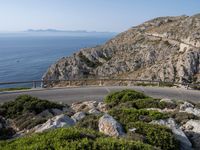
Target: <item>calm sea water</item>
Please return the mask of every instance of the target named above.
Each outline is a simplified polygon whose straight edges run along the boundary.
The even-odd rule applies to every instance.
[[[114,35],[88,36],[58,36],[25,36],[15,34],[13,35],[11,34],[7,35],[5,34],[1,35],[0,33],[0,82],[13,81],[19,81],[36,80],[41,79],[42,75],[46,72],[47,68],[53,63],[54,63],[60,58],[64,56],[68,56],[79,50],[81,48],[89,47],[101,44],[105,42]]]

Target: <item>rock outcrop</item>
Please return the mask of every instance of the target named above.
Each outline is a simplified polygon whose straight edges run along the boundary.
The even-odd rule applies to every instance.
[[[195,16],[163,17],[157,18],[146,22],[138,26],[134,27],[120,34],[103,45],[91,48],[82,49],[78,52],[69,57],[64,57],[50,67],[44,75],[42,80],[74,79],[78,78],[99,77],[105,76],[110,77],[114,77],[140,79],[145,79],[167,81],[175,81],[184,83],[193,82],[193,83],[200,82],[200,15],[194,15]],[[49,84],[45,83],[48,86],[55,86],[56,83]]]
[[[120,123],[119,123],[111,116],[107,114],[103,115],[99,120],[99,131],[105,134],[110,136],[117,137],[125,134],[124,133],[124,132],[122,127]]]
[[[32,129],[33,131],[37,133],[38,132],[42,132],[46,130],[59,128],[62,127],[69,127],[74,125],[75,124],[74,120],[67,116],[63,114],[62,115],[56,116],[50,119],[45,123],[37,126]]]

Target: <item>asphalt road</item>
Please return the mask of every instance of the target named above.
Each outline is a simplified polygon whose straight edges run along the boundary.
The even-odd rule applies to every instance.
[[[179,100],[188,100],[194,102],[200,102],[200,91],[181,89],[175,88],[171,88],[147,87],[133,86],[129,87],[125,86],[115,87],[116,86],[112,87],[84,87],[68,88],[64,88],[44,89],[38,89],[26,91],[5,92],[1,92],[0,95],[0,103],[6,102],[7,101],[14,100],[17,96],[25,94],[31,95],[43,99],[70,104],[74,102],[80,101],[93,100],[102,101],[105,96],[109,93],[113,91],[118,91],[124,89],[133,89],[139,91],[141,91],[150,96],[157,98],[167,98]]]

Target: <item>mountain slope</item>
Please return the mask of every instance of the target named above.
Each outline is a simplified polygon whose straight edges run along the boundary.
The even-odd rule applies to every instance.
[[[167,81],[188,82],[200,82],[200,64],[199,66],[200,58],[200,14],[195,16],[162,17],[151,20],[132,28],[127,31],[120,34],[103,45],[91,48],[81,49],[80,51],[69,57],[64,57],[50,67],[44,75],[43,80],[60,79],[74,79],[78,78],[107,76],[112,77],[123,77],[137,79],[147,79]]]

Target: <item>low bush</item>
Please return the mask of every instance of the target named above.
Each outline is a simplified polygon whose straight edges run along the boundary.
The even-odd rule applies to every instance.
[[[169,115],[170,117],[175,119],[176,122],[180,124],[184,124],[188,121],[192,119],[194,119],[198,120],[200,118],[194,115],[195,114],[191,114],[184,112],[173,112],[169,113]]]
[[[23,150],[27,149],[32,150],[41,150],[45,149],[60,150],[100,150],[104,149],[113,150],[120,150],[124,149],[129,150],[133,149],[136,150],[151,150],[154,148],[151,146],[143,143],[120,139],[109,138],[97,132],[90,130],[86,129],[74,128],[61,128],[38,134],[33,134],[32,136],[28,136],[20,138],[10,141],[6,141],[0,142],[0,149],[7,150]]]
[[[144,135],[147,143],[155,146],[160,148],[164,150],[178,150],[179,148],[179,144],[175,138],[171,130],[163,126],[151,124],[146,123],[142,122],[132,122],[128,124],[127,128],[131,129],[132,128],[136,128],[136,133],[138,133]]]
[[[77,121],[76,127],[81,128],[86,128],[96,130],[98,131],[98,126],[99,118],[102,116],[100,115],[101,116],[91,115],[87,115],[87,116],[78,122]]]
[[[119,108],[120,109],[116,108],[118,109],[113,109],[109,111],[109,114],[115,118],[117,120],[127,129],[128,129],[127,127],[129,124],[130,123],[138,121],[142,121],[149,122],[153,120],[162,119],[164,119],[168,117],[167,114],[161,113],[157,111],[147,110],[140,109],[140,110],[135,109]]]
[[[139,92],[132,90],[127,90],[129,89],[117,92],[109,93],[111,94],[107,95],[104,101],[105,103],[114,105],[118,105],[118,104],[130,101],[134,101],[140,99],[149,98],[146,95],[140,92]]]
[[[11,118],[11,119],[19,116],[23,114],[24,113],[32,113],[37,114],[47,109],[48,109],[56,108],[61,109],[65,106],[52,102],[50,102],[46,100],[41,100],[35,97],[34,97],[27,95],[21,95],[23,96],[19,96],[14,100],[16,101],[7,102],[0,106],[0,115],[7,118]]]

